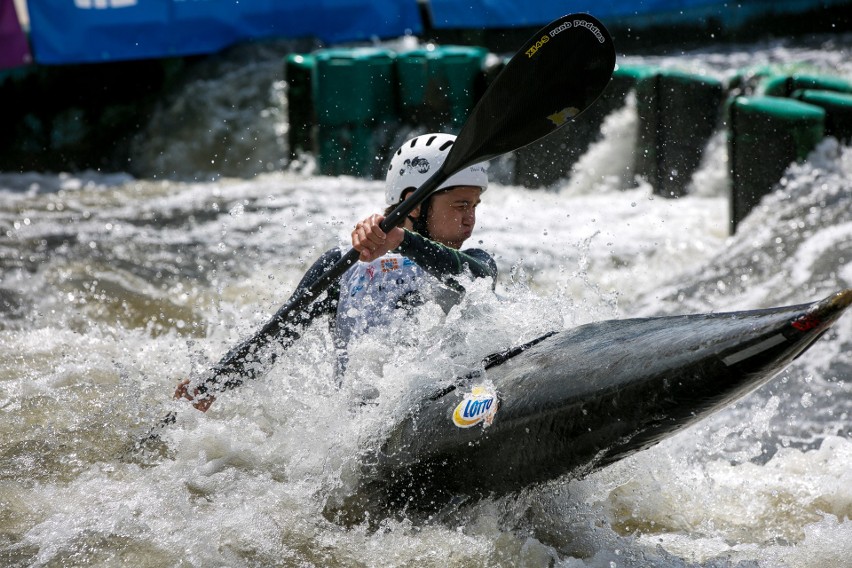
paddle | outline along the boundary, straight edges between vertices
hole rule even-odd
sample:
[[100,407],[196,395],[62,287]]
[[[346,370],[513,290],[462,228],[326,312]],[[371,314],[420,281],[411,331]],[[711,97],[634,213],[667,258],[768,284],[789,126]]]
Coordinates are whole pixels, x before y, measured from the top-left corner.
[[[615,53],[611,38],[602,24],[588,14],[572,14],[560,18],[543,27],[518,50],[482,96],[462,128],[443,165],[419,188],[387,216],[380,226],[385,233],[398,225],[448,178],[467,166],[486,161],[534,142],[564,126],[596,100],[609,82],[615,63]],[[245,369],[246,361],[277,337],[280,328],[300,323],[307,307],[352,265],[360,256],[353,248],[313,283],[297,292],[258,333],[229,352],[197,387],[198,393],[220,392],[238,386],[243,381],[235,376]],[[172,412],[143,441],[156,437],[155,431],[164,425],[174,422],[175,418]]]

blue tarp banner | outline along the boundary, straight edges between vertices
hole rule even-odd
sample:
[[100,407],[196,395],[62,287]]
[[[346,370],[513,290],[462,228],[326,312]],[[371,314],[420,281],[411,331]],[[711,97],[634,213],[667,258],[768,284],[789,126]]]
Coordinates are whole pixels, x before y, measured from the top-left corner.
[[214,52],[238,42],[256,39],[313,37],[329,43],[398,37],[408,32],[418,34],[422,28],[416,0],[28,0],[33,55],[36,63],[57,64],[155,58]]
[[607,2],[594,2],[574,0],[429,0],[434,27],[447,29],[531,27],[543,25],[566,14],[584,12],[592,15],[606,23],[606,19],[628,19],[633,16],[654,15],[723,4],[720,0],[611,0]]

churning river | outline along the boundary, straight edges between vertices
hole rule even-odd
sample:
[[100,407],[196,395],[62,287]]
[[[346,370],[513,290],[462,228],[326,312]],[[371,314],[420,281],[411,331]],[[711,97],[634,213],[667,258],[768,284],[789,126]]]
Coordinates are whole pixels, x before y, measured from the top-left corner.
[[[472,241],[494,254],[501,271],[496,292],[475,286],[450,314],[426,312],[417,327],[368,344],[354,356],[345,385],[336,389],[327,327],[315,324],[263,378],[222,395],[206,415],[170,398],[179,379],[197,376],[262,324],[287,298],[311,262],[328,247],[346,243],[353,222],[383,207],[382,182],[315,176],[311,161],[281,166],[287,124],[280,55],[259,49],[251,63],[229,61],[164,104],[137,151],[157,172],[172,172],[194,160],[215,171],[217,160],[246,163],[244,175],[206,175],[188,183],[168,175],[0,173],[0,563],[4,566],[536,566],[593,567],[685,566],[852,567],[852,317],[846,316],[804,356],[765,387],[683,433],[582,480],[559,480],[512,496],[472,503],[444,522],[386,521],[377,529],[338,526],[321,514],[328,497],[349,486],[362,448],[379,439],[422,385],[462,372],[486,354],[527,341],[547,331],[610,318],[746,309],[810,302],[852,285],[852,148],[827,138],[804,164],[792,165],[775,191],[729,236],[724,128],[710,141],[688,196],[673,200],[655,197],[648,183],[628,179],[638,118],[631,100],[604,121],[602,136],[577,163],[572,176],[543,191],[496,183],[485,192]],[[746,67],[765,65],[852,77],[851,38],[833,37],[806,45],[779,43],[702,50],[669,57],[628,57],[622,61],[684,68],[723,78]],[[127,448],[170,410],[178,414],[156,453],[130,454]],[[177,109],[203,116],[190,129],[160,128]],[[225,123],[236,141],[205,156],[209,139]],[[379,389],[378,406],[357,410],[350,402],[365,388]],[[262,104],[240,107],[246,89],[261,93]]]

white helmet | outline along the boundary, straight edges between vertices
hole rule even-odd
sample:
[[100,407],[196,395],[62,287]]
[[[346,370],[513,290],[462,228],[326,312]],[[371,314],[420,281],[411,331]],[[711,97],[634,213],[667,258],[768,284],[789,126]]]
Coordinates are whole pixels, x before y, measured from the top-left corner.
[[[448,155],[456,136],[442,133],[431,133],[416,137],[404,143],[392,158],[386,180],[386,201],[389,206],[397,204],[406,189],[419,187],[437,171]],[[471,186],[478,187],[485,191],[488,183],[487,163],[483,162],[467,167],[448,178],[436,191],[456,186]]]

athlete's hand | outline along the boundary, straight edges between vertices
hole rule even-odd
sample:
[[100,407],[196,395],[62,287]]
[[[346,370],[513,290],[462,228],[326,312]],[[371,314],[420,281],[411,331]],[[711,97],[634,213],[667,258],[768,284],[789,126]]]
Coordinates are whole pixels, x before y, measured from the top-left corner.
[[190,379],[184,379],[177,386],[174,396],[175,399],[183,398],[189,400],[195,408],[203,412],[208,410],[215,400],[215,396],[211,395],[204,396],[199,392],[198,388],[194,389],[194,393],[191,395],[188,390],[190,383]]
[[373,261],[399,246],[404,238],[404,230],[400,227],[395,227],[387,233],[381,230],[380,223],[386,218],[376,213],[356,224],[352,234],[352,247],[360,253],[359,260],[366,262]]

